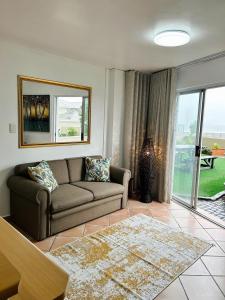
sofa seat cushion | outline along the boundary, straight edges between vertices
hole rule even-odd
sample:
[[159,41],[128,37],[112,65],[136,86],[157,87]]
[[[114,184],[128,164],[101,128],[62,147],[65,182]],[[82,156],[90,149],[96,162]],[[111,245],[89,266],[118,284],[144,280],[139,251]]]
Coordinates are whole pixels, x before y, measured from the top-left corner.
[[78,206],[89,202],[93,200],[93,194],[87,190],[70,184],[62,184],[64,185],[59,185],[57,189],[51,193],[51,209],[52,213],[54,213],[73,208]]
[[73,185],[87,190],[93,194],[94,198],[94,200],[97,200],[112,196],[116,195],[123,194],[124,190],[124,186],[116,183],[106,182],[92,182],[80,181],[78,182],[74,182],[72,183]]

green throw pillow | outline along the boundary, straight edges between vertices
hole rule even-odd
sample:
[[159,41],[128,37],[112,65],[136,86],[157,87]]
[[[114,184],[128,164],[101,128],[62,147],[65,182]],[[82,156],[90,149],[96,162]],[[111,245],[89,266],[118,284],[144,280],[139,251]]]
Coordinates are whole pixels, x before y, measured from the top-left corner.
[[28,167],[28,173],[32,180],[36,181],[36,182],[45,187],[51,192],[57,188],[58,186],[58,184],[47,162],[46,161],[42,161],[35,167]]
[[88,157],[87,156],[85,160],[86,166],[86,170],[85,179],[86,181],[105,182],[109,182],[110,180],[110,165],[111,159],[107,158],[103,159],[95,159]]

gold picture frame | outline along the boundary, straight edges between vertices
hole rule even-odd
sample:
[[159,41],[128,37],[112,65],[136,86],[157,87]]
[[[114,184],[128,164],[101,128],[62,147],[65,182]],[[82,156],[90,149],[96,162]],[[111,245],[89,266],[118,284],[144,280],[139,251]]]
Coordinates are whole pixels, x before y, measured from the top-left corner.
[[[19,148],[27,148],[46,147],[65,146],[81,144],[90,144],[91,134],[91,104],[92,88],[88,86],[79,85],[71,83],[62,82],[44,79],[34,77],[19,75],[17,76],[18,94],[18,140]],[[23,83],[28,81],[36,83],[49,85],[53,85],[75,89],[87,91],[88,95],[88,121],[87,136],[87,140],[76,141],[62,142],[56,142],[34,143],[30,143],[28,144],[24,142],[24,104]]]

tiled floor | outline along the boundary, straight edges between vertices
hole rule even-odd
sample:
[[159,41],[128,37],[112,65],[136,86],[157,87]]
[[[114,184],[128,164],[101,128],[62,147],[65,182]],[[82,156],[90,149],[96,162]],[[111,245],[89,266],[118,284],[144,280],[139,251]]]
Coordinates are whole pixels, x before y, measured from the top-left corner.
[[138,213],[143,213],[158,219],[172,227],[179,228],[196,236],[212,242],[215,246],[213,247],[184,273],[159,295],[155,300],[220,300],[225,299],[225,230],[193,213],[181,206],[173,202],[169,205],[156,202],[146,204],[130,199],[127,208],[116,212],[63,232],[40,242],[35,243],[39,248],[45,252],[56,248],[66,243],[71,242],[77,238],[97,231],[110,225],[120,221]]
[[198,200],[198,207],[204,210],[210,214],[217,217],[222,220],[225,221],[225,197],[223,197],[219,199],[214,201],[206,200]]

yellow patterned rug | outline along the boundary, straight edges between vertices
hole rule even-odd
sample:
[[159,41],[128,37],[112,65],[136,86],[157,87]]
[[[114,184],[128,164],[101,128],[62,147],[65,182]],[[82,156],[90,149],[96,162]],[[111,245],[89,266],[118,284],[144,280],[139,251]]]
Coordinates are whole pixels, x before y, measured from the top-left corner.
[[73,242],[50,252],[50,256],[70,274],[70,280],[66,297],[67,300],[77,299],[78,300],[86,299],[90,300],[95,299],[108,299],[112,300],[129,299],[153,299],[212,246],[207,242],[180,231],[179,229],[172,229],[167,225],[150,217],[140,214],[127,219],[98,232],[85,237],[79,238]]

